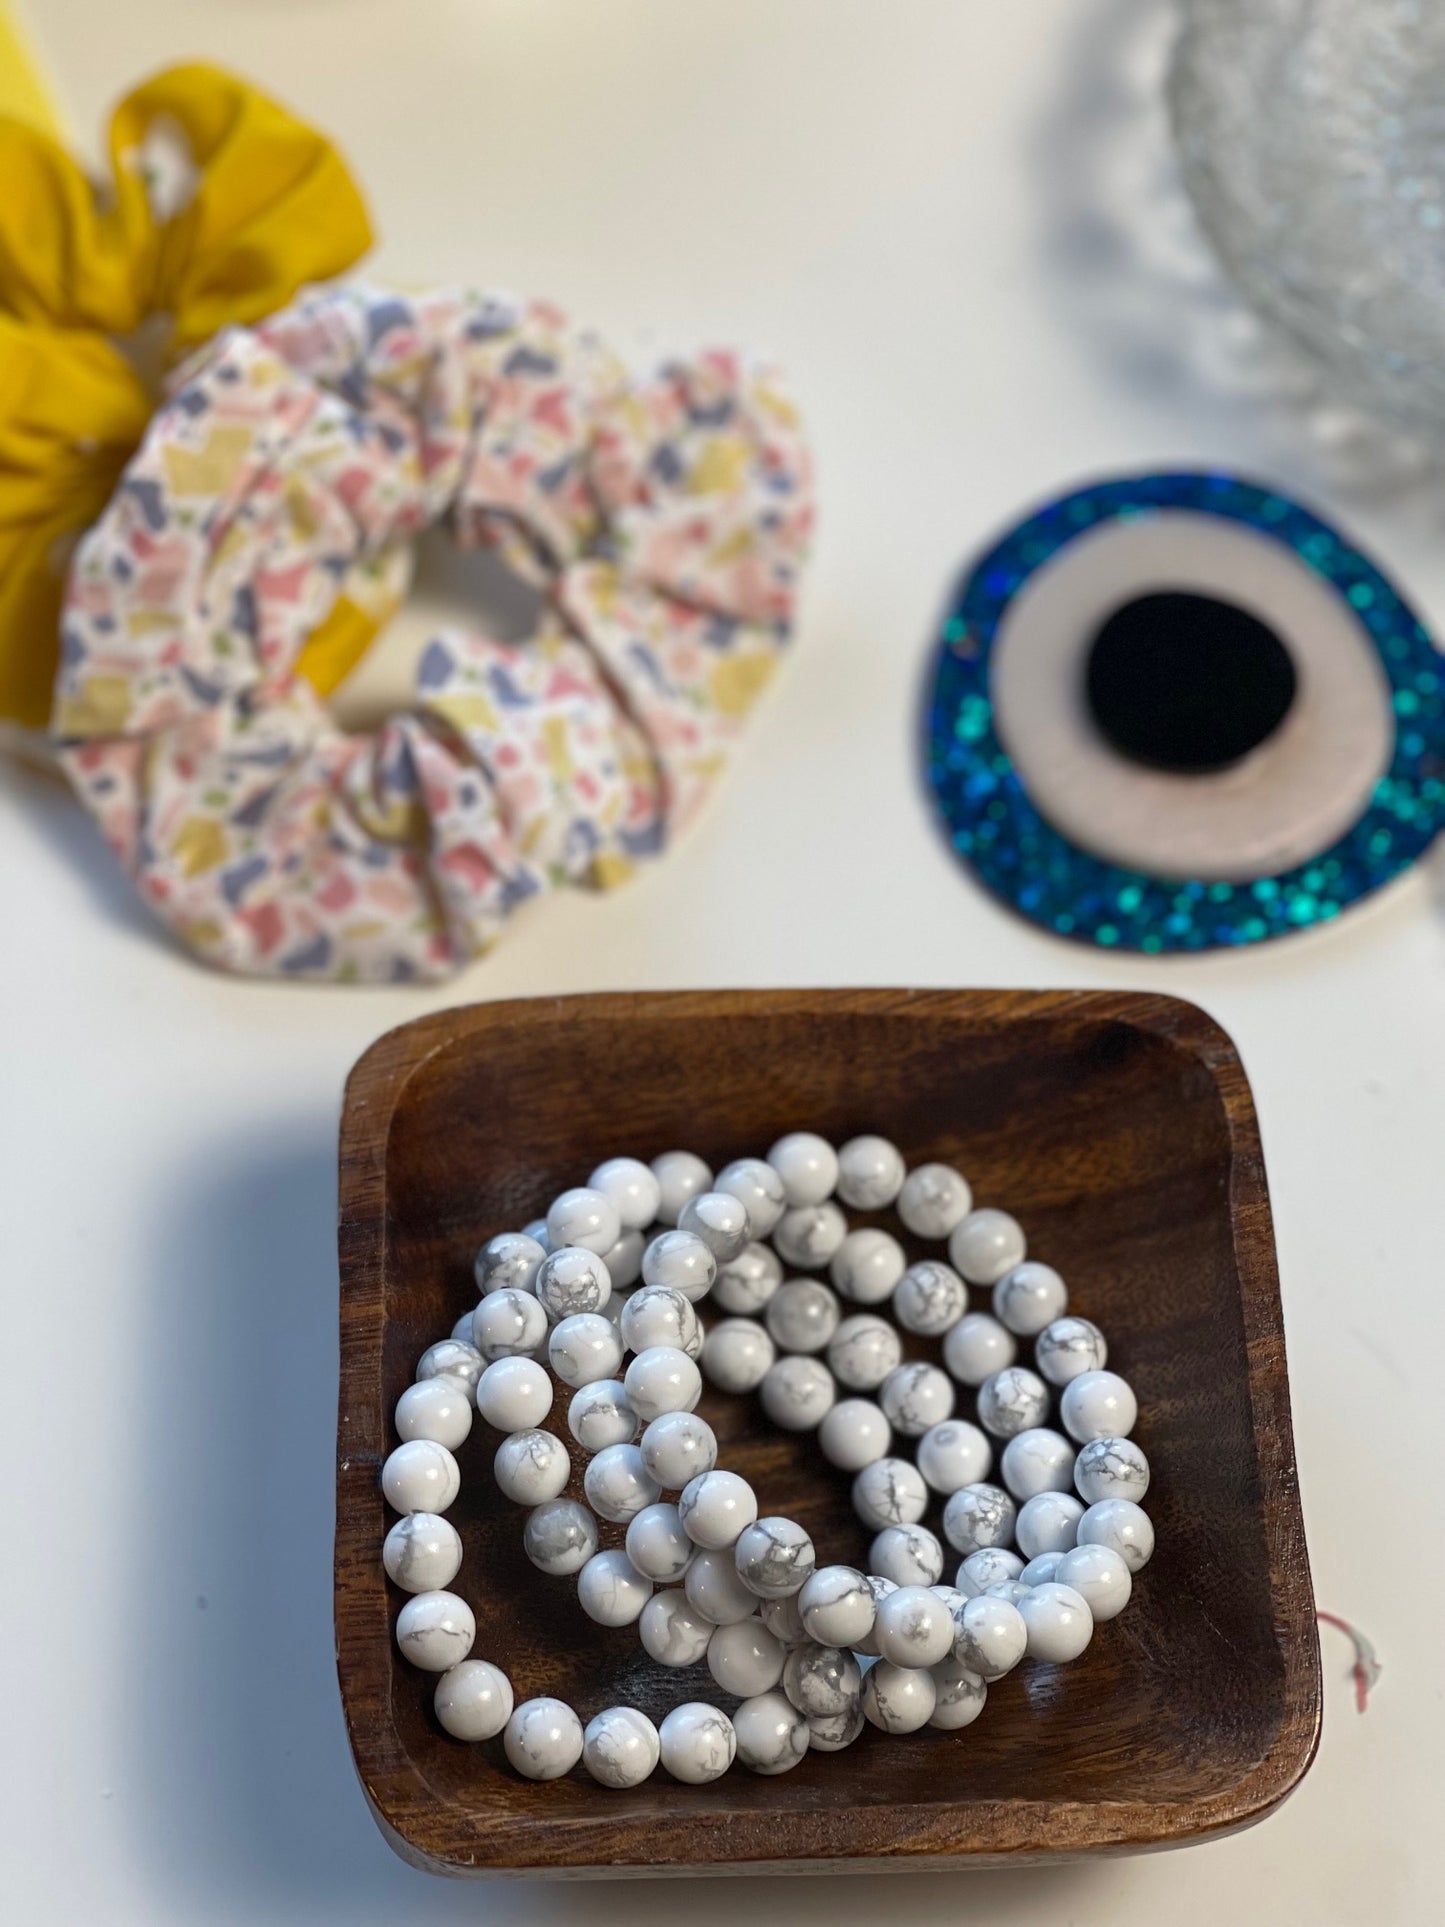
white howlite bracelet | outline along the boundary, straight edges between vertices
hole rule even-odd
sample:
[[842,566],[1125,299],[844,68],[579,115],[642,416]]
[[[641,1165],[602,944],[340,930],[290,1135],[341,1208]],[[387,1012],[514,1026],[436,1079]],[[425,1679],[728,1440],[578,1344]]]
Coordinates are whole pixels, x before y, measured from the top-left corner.
[[[888,1139],[862,1135],[839,1147],[798,1131],[716,1173],[693,1153],[608,1158],[525,1228],[491,1237],[475,1258],[479,1304],[425,1352],[395,1411],[398,1444],[381,1467],[382,1495],[399,1517],[382,1546],[386,1576],[407,1597],[396,1618],[397,1648],[419,1670],[438,1674],[433,1706],[446,1734],[469,1743],[497,1737],[516,1772],[543,1781],[582,1765],[600,1786],[636,1787],[661,1766],[679,1782],[702,1785],[741,1763],[766,1776],[852,1744],[868,1722],[888,1734],[965,1728],[983,1712],[989,1687],[1023,1661],[1069,1662],[1123,1609],[1154,1546],[1147,1458],[1131,1437],[1139,1407],[1095,1323],[1073,1311],[1060,1273],[1028,1255],[1024,1230],[1008,1212],[976,1205],[967,1178],[942,1162],[908,1168]],[[523,1548],[541,1574],[574,1578],[581,1610],[604,1628],[636,1627],[645,1652],[668,1669],[703,1666],[734,1709],[686,1699],[656,1725],[635,1707],[604,1706],[586,1724],[565,1701],[542,1695],[516,1705],[511,1681],[495,1662],[474,1658],[475,1613],[453,1586],[464,1563],[461,1538],[444,1516],[457,1497],[474,1414],[503,1435],[493,1454],[499,1492],[526,1510]],[[819,1562],[810,1535],[792,1519],[764,1512],[748,1481],[719,1464],[716,1435],[696,1411],[704,1376],[722,1393],[757,1393],[765,1416],[790,1432],[816,1431],[823,1459],[852,1478],[853,1509],[872,1536],[869,1570]],[[566,1429],[585,1455],[584,1503],[563,1496],[573,1467],[565,1439],[545,1427],[556,1393],[539,1354],[570,1393]],[[862,1211],[895,1210],[903,1233],[947,1250],[910,1262],[897,1235],[872,1225],[851,1230],[839,1202]],[[945,1368],[905,1355],[901,1332],[940,1343]],[[625,1546],[599,1550],[598,1517],[625,1529]],[[697,1308],[711,1296],[726,1315],[706,1330]],[[923,1522],[932,1505],[940,1508],[941,1537]],[[947,1584],[945,1543],[960,1559]]]

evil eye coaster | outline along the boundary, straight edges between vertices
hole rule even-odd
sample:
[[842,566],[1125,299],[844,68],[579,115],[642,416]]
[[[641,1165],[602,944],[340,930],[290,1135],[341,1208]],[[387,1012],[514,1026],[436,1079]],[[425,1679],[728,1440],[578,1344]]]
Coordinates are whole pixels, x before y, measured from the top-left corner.
[[927,721],[929,778],[954,847],[1001,899],[1052,932],[1153,953],[1251,943],[1327,921],[1413,863],[1445,823],[1445,663],[1402,596],[1350,540],[1280,493],[1222,474],[1173,474],[1099,482],[1057,500],[1016,525],[971,570],[945,623]]

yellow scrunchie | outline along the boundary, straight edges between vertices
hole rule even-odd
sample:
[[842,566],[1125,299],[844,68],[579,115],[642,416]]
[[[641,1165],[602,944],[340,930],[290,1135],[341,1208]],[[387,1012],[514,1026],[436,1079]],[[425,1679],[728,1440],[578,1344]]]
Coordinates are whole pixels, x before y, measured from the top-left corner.
[[[66,560],[75,538],[100,512],[149,419],[152,399],[139,368],[150,358],[162,367],[230,323],[251,323],[281,308],[305,282],[331,278],[364,254],[373,237],[364,205],[341,157],[322,136],[246,83],[214,67],[189,65],[168,70],[129,94],[116,110],[109,130],[114,189],[104,200],[58,141],[20,118],[0,117],[0,678],[0,718],[42,728],[49,717],[59,651],[58,620]],[[332,687],[364,647],[374,625],[359,624],[338,604],[344,634],[316,637],[316,681]]]

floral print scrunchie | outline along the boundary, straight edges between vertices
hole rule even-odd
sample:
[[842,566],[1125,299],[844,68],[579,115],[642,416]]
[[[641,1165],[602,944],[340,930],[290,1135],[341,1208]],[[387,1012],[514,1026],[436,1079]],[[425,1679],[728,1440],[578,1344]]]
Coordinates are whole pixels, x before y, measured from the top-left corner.
[[[603,345],[543,303],[451,292],[415,297],[348,287],[309,296],[257,328],[228,330],[189,366],[78,552],[69,578],[53,726],[67,772],[148,904],[199,957],[233,972],[372,981],[442,978],[486,947],[518,902],[566,882],[607,886],[662,849],[706,794],[787,639],[812,520],[810,466],[793,407],[773,377],[719,352],[634,380]],[[439,521],[462,546],[490,545],[544,593],[544,618],[523,643],[452,629],[433,638],[420,659],[415,707],[367,737],[344,733],[297,662],[343,591]]]

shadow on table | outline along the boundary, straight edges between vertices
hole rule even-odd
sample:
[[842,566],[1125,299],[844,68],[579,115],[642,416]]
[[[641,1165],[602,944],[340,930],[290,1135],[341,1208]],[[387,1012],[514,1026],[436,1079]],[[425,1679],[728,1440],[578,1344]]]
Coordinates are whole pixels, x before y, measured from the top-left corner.
[[[152,1884],[187,1918],[395,1920],[549,1920],[576,1912],[581,1896],[556,1885],[490,1882],[485,1892],[415,1872],[394,1856],[374,1827],[350,1763],[335,1679],[331,1596],[334,1442],[337,1373],[334,1124],[330,1113],[281,1121],[264,1138],[199,1144],[193,1166],[167,1175],[156,1217],[150,1326],[136,1333],[133,1378],[143,1409],[143,1458],[131,1482],[139,1556],[129,1600],[133,1662],[124,1717],[133,1735],[132,1795]],[[840,1921],[875,1919],[880,1908],[901,1922],[979,1909],[996,1922],[1037,1920],[1094,1892],[1102,1903],[1120,1869],[1102,1866],[946,1876],[830,1878],[805,1890]],[[793,1880],[689,1880],[684,1897],[692,1920],[731,1919],[742,1899],[758,1922],[795,1920],[804,1892]],[[630,1924],[640,1908],[669,1906],[668,1890],[630,1880],[589,1886],[584,1904],[593,1927]]]

